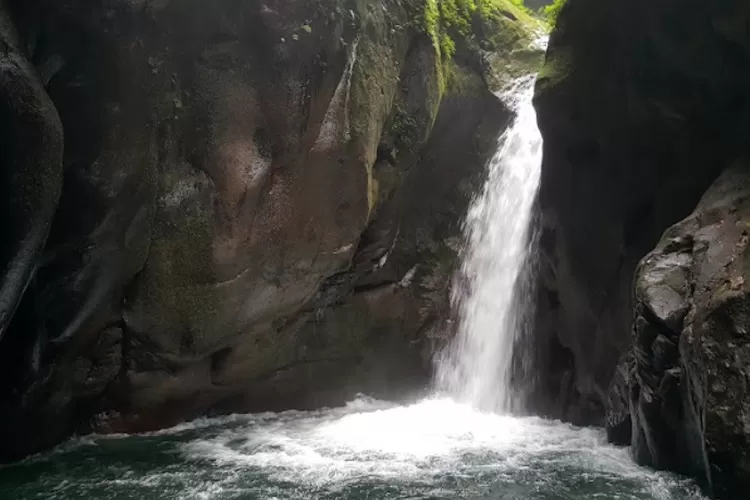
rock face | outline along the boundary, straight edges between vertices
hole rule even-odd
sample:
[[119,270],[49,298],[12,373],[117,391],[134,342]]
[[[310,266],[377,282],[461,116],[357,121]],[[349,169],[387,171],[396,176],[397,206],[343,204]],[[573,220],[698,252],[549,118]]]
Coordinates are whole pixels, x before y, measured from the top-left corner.
[[[384,397],[402,397],[426,384],[431,346],[440,339],[464,210],[482,178],[482,169],[510,115],[489,89],[504,76],[492,72],[493,64],[529,42],[514,7],[500,3],[491,19],[474,15],[471,35],[457,41],[455,57],[450,61],[421,25],[423,1],[258,0],[249,2],[161,1],[7,1],[0,9],[0,185],[3,207],[0,306],[0,460],[11,460],[58,442],[74,432],[147,431],[206,413],[313,407],[340,403],[361,391]],[[539,58],[524,51],[527,64]],[[482,33],[503,34],[497,40]]]
[[536,100],[545,147],[541,196],[542,224],[538,319],[534,339],[541,373],[533,399],[539,411],[579,423],[604,425],[612,442],[631,446],[637,462],[698,477],[717,498],[746,499],[750,478],[748,396],[747,258],[750,176],[747,140],[750,129],[750,97],[745,90],[750,79],[750,6],[742,1],[701,2],[569,0],[561,13],[537,87]]
[[606,419],[619,420],[615,411],[605,416],[610,386],[621,358],[630,347],[633,312],[631,286],[637,263],[654,247],[664,230],[688,214],[724,167],[747,150],[746,138],[750,132],[750,100],[746,88],[750,78],[750,34],[747,29],[750,13],[747,2],[728,0],[722,2],[651,0],[569,0],[561,13],[537,87],[536,105],[546,146],[540,199],[543,227],[537,330],[534,339],[542,372],[534,399],[538,410],[582,424],[603,424]]
[[62,185],[62,155],[63,143],[60,119],[35,70],[24,54],[18,34],[14,28],[10,14],[4,5],[0,4],[0,94],[3,98],[0,102],[0,205],[0,227],[4,228],[0,248],[0,340],[6,332],[24,292],[32,279],[37,261],[48,233]]
[[638,462],[655,467],[673,470],[699,477],[719,498],[744,499],[750,485],[750,372],[750,287],[750,166],[744,161],[725,172],[704,196],[693,214],[667,231],[655,250],[642,261],[636,274],[635,288],[636,316],[633,332],[634,360],[629,381],[629,409],[633,433],[633,452]]

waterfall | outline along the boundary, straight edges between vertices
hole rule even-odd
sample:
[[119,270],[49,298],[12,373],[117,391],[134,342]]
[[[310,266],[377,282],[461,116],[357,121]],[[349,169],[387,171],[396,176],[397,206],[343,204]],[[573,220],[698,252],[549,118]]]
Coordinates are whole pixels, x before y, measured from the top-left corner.
[[512,385],[514,363],[525,362],[516,350],[523,342],[521,336],[528,325],[529,309],[533,301],[527,278],[533,241],[533,210],[541,175],[542,140],[532,102],[535,75],[531,75],[518,80],[499,96],[515,114],[514,121],[499,139],[496,153],[488,165],[488,177],[483,190],[472,203],[464,224],[465,244],[462,254],[462,265],[454,284],[452,302],[457,318],[458,331],[452,343],[438,356],[436,369],[438,390],[482,410],[498,412],[510,412],[518,409],[520,399]]

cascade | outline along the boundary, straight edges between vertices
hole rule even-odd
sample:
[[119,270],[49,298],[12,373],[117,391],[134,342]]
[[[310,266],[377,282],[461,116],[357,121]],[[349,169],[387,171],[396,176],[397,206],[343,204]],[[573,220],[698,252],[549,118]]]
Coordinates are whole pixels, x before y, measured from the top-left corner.
[[453,341],[437,359],[436,374],[437,389],[460,401],[486,411],[507,412],[519,409],[522,400],[511,384],[514,362],[524,362],[521,335],[527,327],[531,304],[526,276],[529,271],[533,244],[533,208],[540,181],[543,139],[537,127],[535,111],[532,102],[535,76],[531,75],[518,80],[499,96],[515,114],[514,122],[499,139],[496,153],[488,165],[488,177],[483,190],[472,203],[464,224],[465,246],[462,255],[462,265],[453,288],[453,306],[458,317],[457,334]]

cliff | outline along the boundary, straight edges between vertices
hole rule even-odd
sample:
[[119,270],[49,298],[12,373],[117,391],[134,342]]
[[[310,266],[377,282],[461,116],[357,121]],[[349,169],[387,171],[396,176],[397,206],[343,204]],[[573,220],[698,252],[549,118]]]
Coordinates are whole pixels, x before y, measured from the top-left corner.
[[461,219],[484,174],[482,168],[511,114],[491,92],[538,63],[542,55],[527,49],[536,23],[510,2],[458,2],[459,12],[437,9],[433,0],[337,0],[206,2],[201,0],[7,1],[0,6],[0,177],[3,229],[0,260],[0,452],[0,460],[11,460],[54,444],[74,433],[143,431],[161,428],[202,414],[313,407],[340,403],[360,392],[391,398],[404,397],[427,385],[432,347],[443,340],[450,277],[456,261]]
[[[535,407],[542,412],[583,424],[607,425],[612,440],[622,444],[633,442],[635,458],[641,463],[700,476],[717,495],[738,499],[747,478],[745,434],[739,416],[747,401],[741,367],[741,339],[729,340],[732,331],[744,332],[739,312],[724,313],[723,282],[706,278],[714,269],[736,284],[744,280],[737,231],[744,219],[744,174],[735,174],[736,192],[716,187],[702,198],[719,174],[748,154],[746,137],[750,131],[750,102],[746,88],[750,75],[750,36],[747,3],[729,0],[717,2],[692,1],[570,0],[562,10],[538,84],[536,102],[546,147],[540,201],[543,225],[538,321],[534,337],[539,366],[544,367],[534,395]],[[671,295],[654,298],[644,291],[663,278]],[[717,323],[723,314],[739,324],[730,331]],[[695,210],[695,214],[659,239],[668,228]],[[740,287],[726,301],[744,301]],[[721,386],[710,386],[714,376],[725,381]],[[655,246],[657,255],[639,263]],[[718,376],[718,365],[727,366]]]

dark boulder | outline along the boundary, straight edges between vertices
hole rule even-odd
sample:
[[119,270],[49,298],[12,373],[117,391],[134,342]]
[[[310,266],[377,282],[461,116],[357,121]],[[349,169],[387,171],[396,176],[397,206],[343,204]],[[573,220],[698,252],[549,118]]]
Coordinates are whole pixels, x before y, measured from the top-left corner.
[[637,314],[633,332],[635,371],[630,381],[634,456],[641,463],[658,468],[673,470],[699,477],[719,498],[736,499],[745,498],[750,482],[750,334],[750,290],[746,284],[750,270],[750,167],[744,161],[725,172],[707,192],[692,215],[667,231],[656,249],[643,260],[636,275],[635,293]]
[[[541,260],[538,319],[534,338],[542,365],[535,406],[547,414],[585,424],[604,424],[608,390],[622,355],[629,349],[633,309],[631,286],[637,263],[655,246],[664,230],[688,214],[723,168],[746,150],[750,124],[750,35],[747,29],[747,2],[730,0],[720,2],[656,0],[569,0],[561,12],[537,86],[536,104],[545,144],[540,204],[542,213]],[[664,342],[666,358],[673,347]]]

